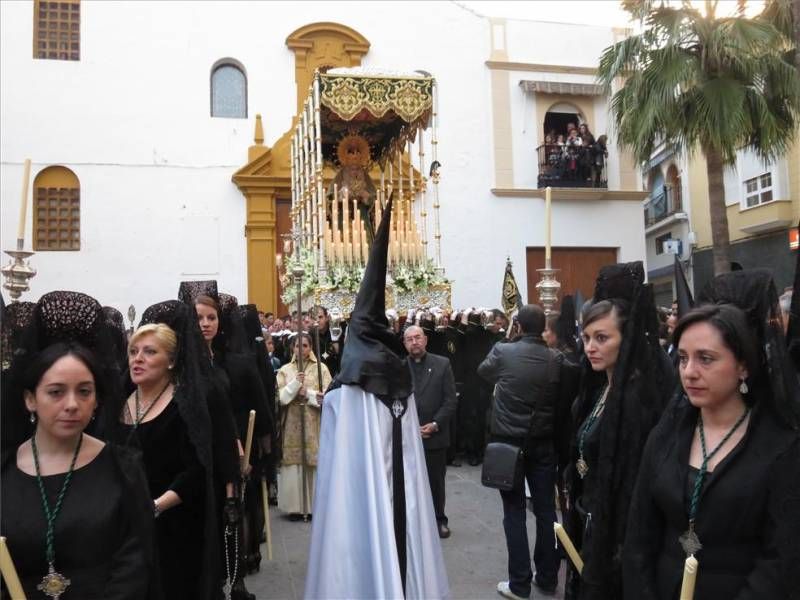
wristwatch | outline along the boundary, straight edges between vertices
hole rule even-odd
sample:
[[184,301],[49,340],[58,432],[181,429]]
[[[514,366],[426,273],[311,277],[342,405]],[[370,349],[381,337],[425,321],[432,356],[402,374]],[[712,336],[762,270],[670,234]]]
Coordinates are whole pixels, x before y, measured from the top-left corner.
[[439,432],[440,429],[438,423],[436,421],[432,421],[432,423],[435,427],[435,432]]
[[154,518],[158,518],[161,512],[157,499],[156,498],[153,502],[154,506]]

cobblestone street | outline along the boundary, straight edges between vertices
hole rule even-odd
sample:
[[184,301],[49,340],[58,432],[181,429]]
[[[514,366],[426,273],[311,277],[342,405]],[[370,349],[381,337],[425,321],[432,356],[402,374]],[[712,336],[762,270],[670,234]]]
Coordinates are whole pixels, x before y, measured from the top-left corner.
[[[495,589],[497,582],[507,578],[505,542],[502,529],[502,508],[498,491],[483,487],[480,483],[480,467],[465,466],[457,468],[449,467],[447,473],[447,511],[452,536],[442,541],[452,599],[471,600],[500,598]],[[291,522],[275,508],[271,507],[273,543],[273,561],[266,561],[266,546],[262,544],[262,571],[247,578],[248,589],[260,599],[302,599],[306,570],[306,560],[311,528],[311,523]],[[532,513],[528,513],[528,529],[532,555],[535,524]],[[560,597],[563,585],[563,562],[562,575],[556,597]],[[530,597],[536,599],[554,596],[537,595],[535,589]]]

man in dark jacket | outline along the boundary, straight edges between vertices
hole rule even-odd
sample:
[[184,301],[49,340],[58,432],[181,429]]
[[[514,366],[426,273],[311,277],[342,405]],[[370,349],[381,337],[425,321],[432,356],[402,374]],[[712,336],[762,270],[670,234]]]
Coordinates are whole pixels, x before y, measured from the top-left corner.
[[[556,549],[553,524],[556,520],[554,494],[559,459],[557,450],[562,445],[557,442],[565,432],[557,430],[570,426],[560,418],[564,411],[560,404],[570,401],[560,397],[563,355],[547,347],[542,338],[545,321],[544,311],[536,305],[526,305],[519,310],[518,321],[522,335],[516,342],[496,344],[478,368],[479,375],[495,385],[491,426],[492,441],[505,442],[524,449],[524,472],[533,496],[533,511],[536,518],[536,543],[534,551],[535,585],[543,591],[553,592],[556,588],[559,557]],[[501,491],[504,511],[504,524],[509,560],[509,580],[498,583],[497,591],[506,598],[529,598],[533,578],[527,537],[524,481],[520,482],[512,491]]]
[[457,401],[453,374],[448,359],[426,352],[427,338],[423,330],[418,326],[410,326],[404,331],[403,341],[408,354],[407,360],[412,378],[413,388],[425,453],[426,463],[440,538],[449,538],[448,520],[444,512],[445,502],[445,482],[447,451],[450,441],[449,426],[457,406]]

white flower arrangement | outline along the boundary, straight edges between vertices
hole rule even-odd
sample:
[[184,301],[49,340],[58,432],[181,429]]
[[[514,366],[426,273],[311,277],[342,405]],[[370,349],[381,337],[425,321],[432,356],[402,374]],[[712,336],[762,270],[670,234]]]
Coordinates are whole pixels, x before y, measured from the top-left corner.
[[[292,271],[298,261],[305,271],[302,283],[302,296],[313,295],[315,290],[320,287],[333,291],[357,293],[364,275],[365,266],[340,264],[329,267],[321,279],[314,265],[314,258],[311,250],[303,249],[300,253],[299,261],[293,255],[284,261],[284,267],[280,275],[283,292],[281,297],[284,303],[289,305],[296,301],[296,286],[293,280]],[[395,290],[401,293],[408,293],[429,288],[433,285],[449,283],[447,279],[435,268],[433,261],[429,260],[421,264],[404,264],[394,267],[389,275]]]
[[402,293],[407,293],[428,288],[432,285],[445,284],[449,282],[443,275],[438,272],[434,265],[433,261],[428,260],[423,264],[401,265],[394,268],[392,273],[394,282],[394,286],[396,290]]

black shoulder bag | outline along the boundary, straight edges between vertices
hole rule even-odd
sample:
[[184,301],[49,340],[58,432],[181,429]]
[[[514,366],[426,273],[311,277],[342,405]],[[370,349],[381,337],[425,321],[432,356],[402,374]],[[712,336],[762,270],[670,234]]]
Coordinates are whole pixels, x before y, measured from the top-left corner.
[[[523,478],[524,457],[530,437],[533,423],[533,414],[532,412],[528,430],[523,447],[503,442],[492,442],[488,444],[485,450],[482,467],[481,482],[483,486],[497,489],[503,491],[511,491],[520,484]],[[553,353],[548,348],[548,362],[547,366],[548,384],[552,382],[552,375]]]

